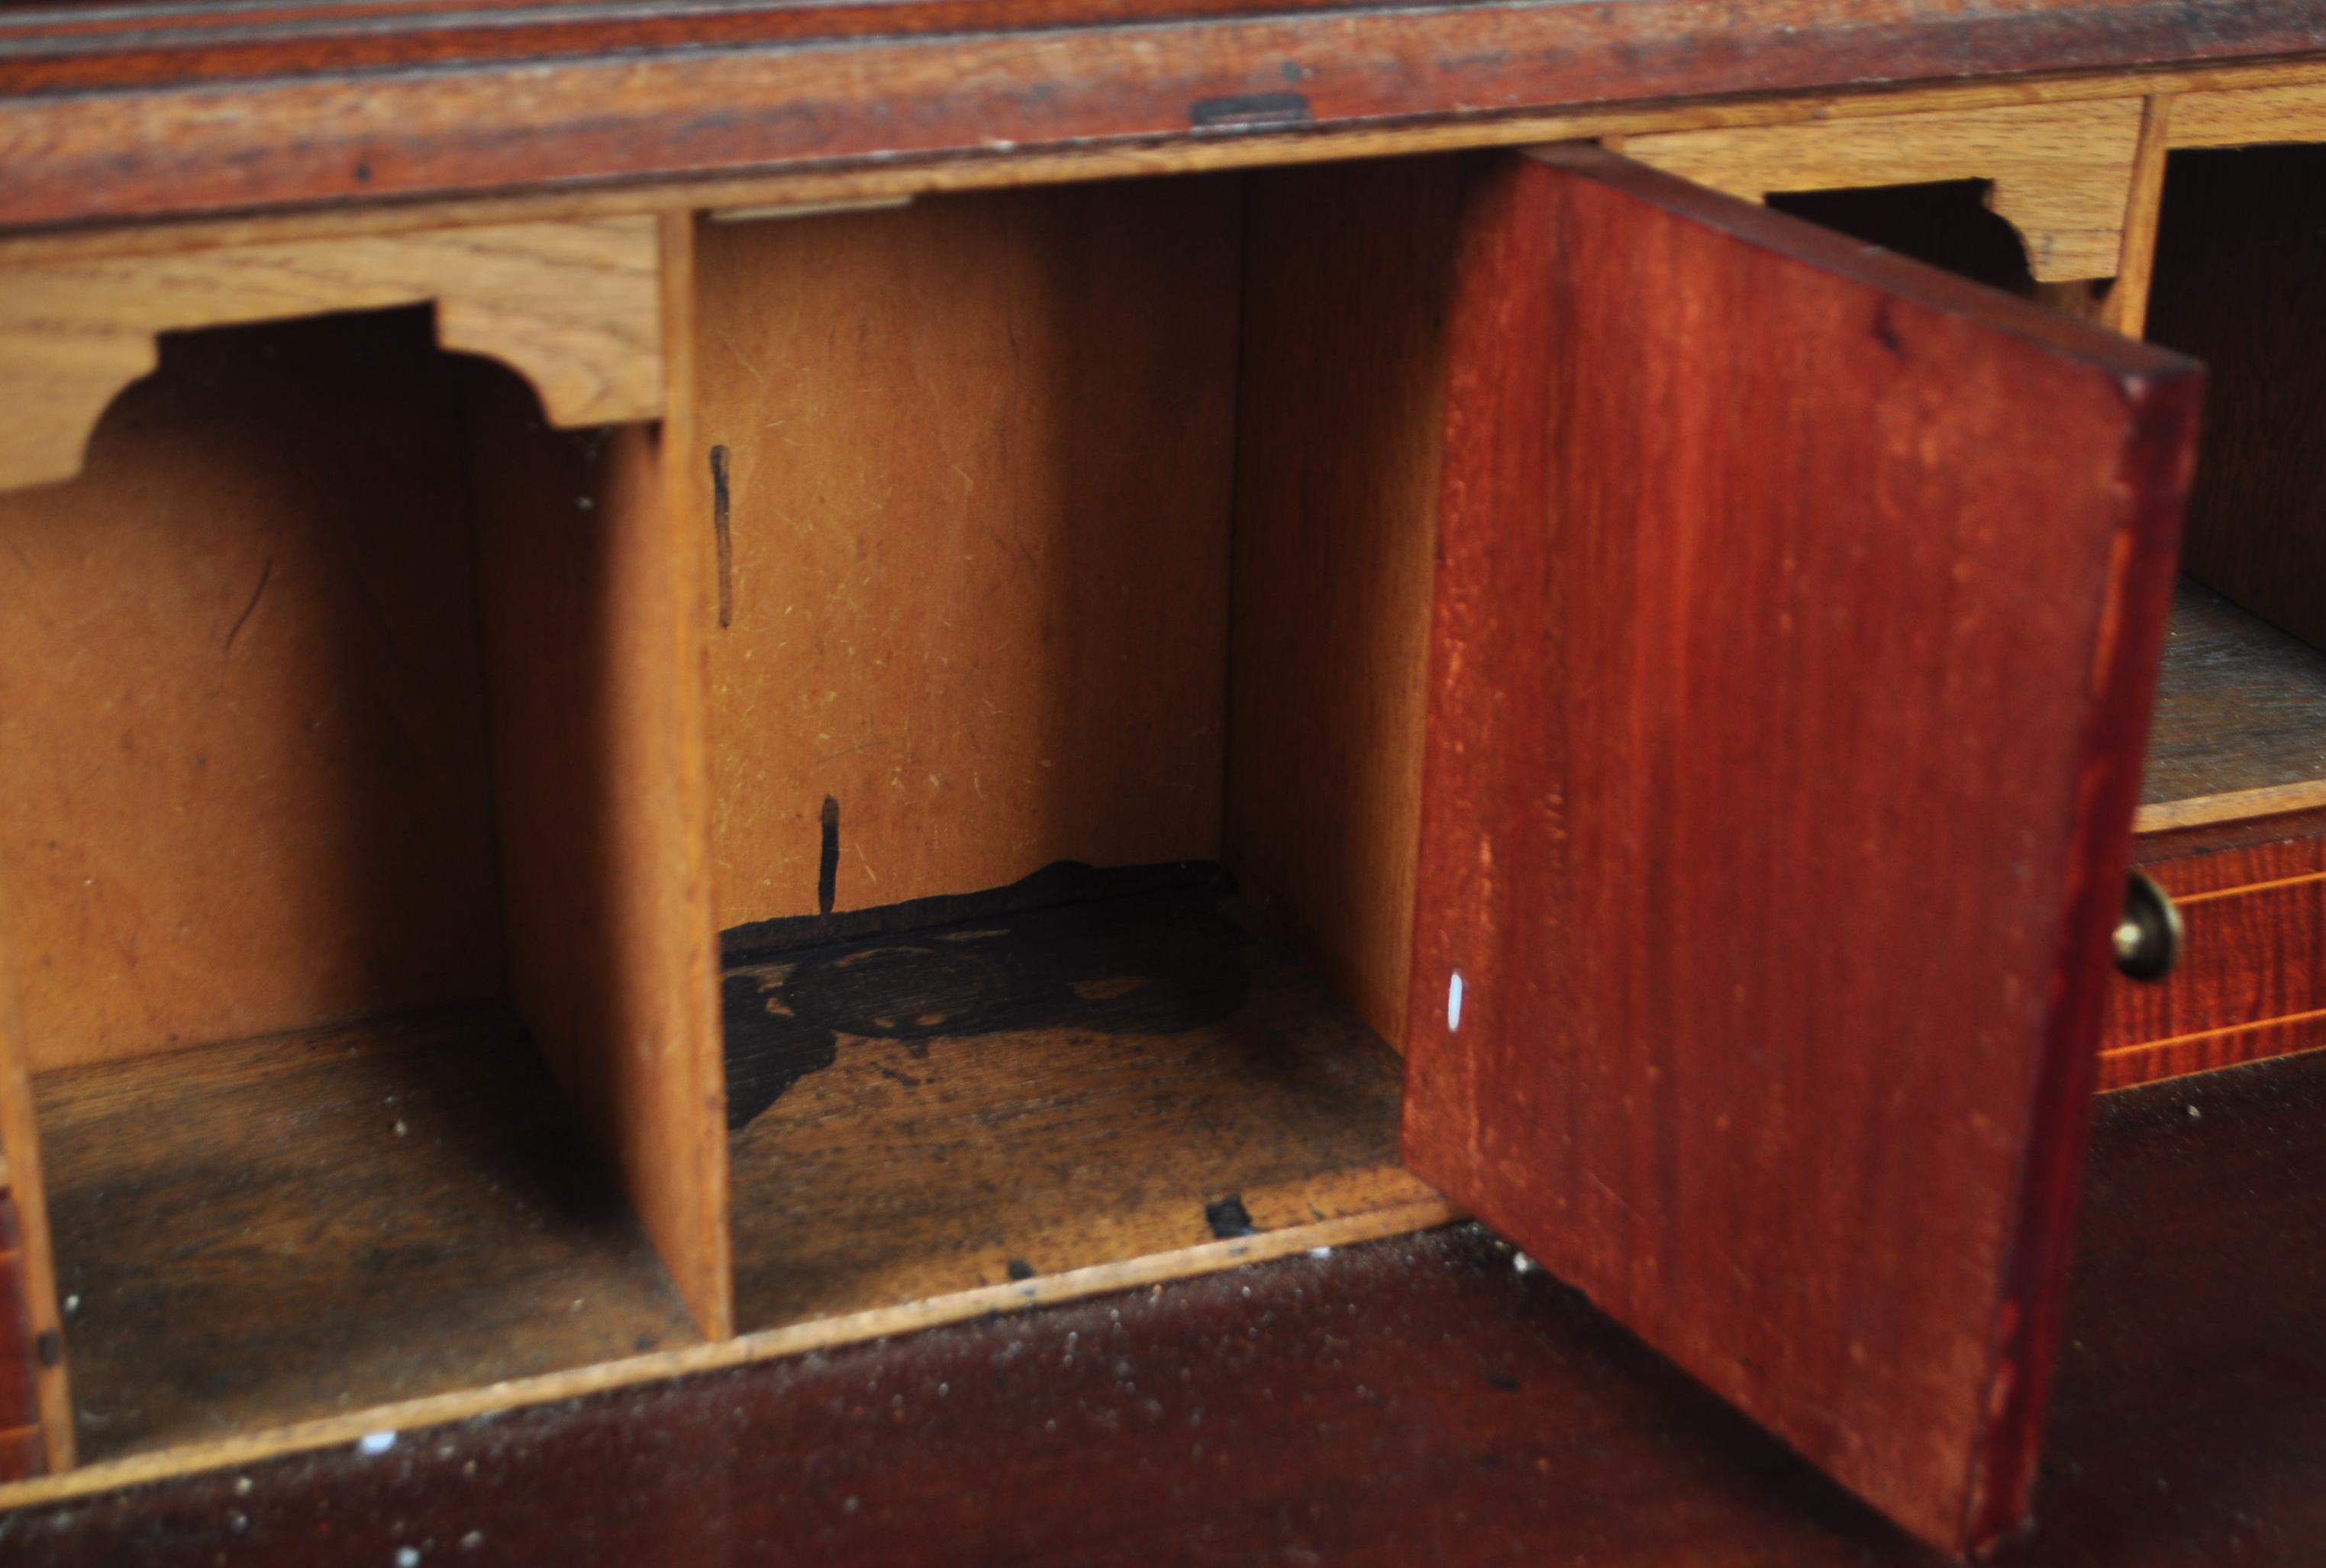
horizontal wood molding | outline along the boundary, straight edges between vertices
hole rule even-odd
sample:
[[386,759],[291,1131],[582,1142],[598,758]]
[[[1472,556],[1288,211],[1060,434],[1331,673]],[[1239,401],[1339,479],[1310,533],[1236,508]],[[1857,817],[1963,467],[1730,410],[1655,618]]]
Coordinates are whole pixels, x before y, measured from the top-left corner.
[[[0,101],[0,226],[22,227],[490,192],[529,185],[649,180],[1106,144],[1232,145],[1244,138],[1373,128],[1395,122],[1470,122],[1597,104],[1818,90],[1838,85],[2254,60],[2326,50],[2326,14],[2258,0],[2127,0],[2100,10],[2083,0],[1967,0],[1939,14],[1911,0],[1774,0],[1746,14],[1696,0],[1629,0],[1596,7],[1505,2],[1432,9],[1353,9],[927,37],[879,37],[802,47],[803,40],[656,52],[589,52],[519,63],[452,54],[431,70],[302,76],[285,62],[228,79],[172,84],[199,43],[141,68],[124,91],[15,94]],[[425,23],[403,27],[398,61],[430,58]],[[325,51],[304,70],[346,71],[345,57]],[[1114,20],[1089,7],[1077,19]]]
[[1977,178],[1991,181],[1990,206],[2021,233],[2033,275],[2040,283],[2115,276],[2143,119],[2140,99],[2013,105],[1994,108],[1672,133],[1627,138],[1623,150],[1629,158],[1756,201],[1772,193]]
[[2312,81],[2187,94],[2178,102],[2168,140],[2172,147],[2225,146],[2289,141],[2326,141],[2326,82]]
[[657,229],[650,214],[263,244],[139,257],[62,258],[0,270],[0,403],[12,415],[0,429],[0,489],[66,479],[78,471],[89,433],[116,393],[156,366],[155,334],[167,331],[436,301],[438,337],[445,348],[498,359],[529,378],[554,424],[577,427],[656,417],[662,410],[663,388]]
[[2065,72],[2031,77],[1676,101],[1630,102],[1477,118],[1259,131],[1226,137],[995,150],[649,180],[632,178],[358,204],[288,206],[213,216],[182,209],[155,215],[92,213],[72,227],[24,228],[0,219],[0,265],[158,253],[284,241],[656,212],[765,214],[898,203],[926,193],[1335,162],[1583,139],[1619,138],[1679,130],[1963,111],[2011,105],[2269,90],[2303,91],[2326,86],[2326,56],[2315,59],[2184,66],[2164,70]]

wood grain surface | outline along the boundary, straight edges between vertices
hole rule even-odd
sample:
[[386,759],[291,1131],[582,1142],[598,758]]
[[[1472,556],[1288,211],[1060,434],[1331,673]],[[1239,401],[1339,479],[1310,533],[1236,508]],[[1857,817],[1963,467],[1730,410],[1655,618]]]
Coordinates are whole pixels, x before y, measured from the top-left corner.
[[14,414],[0,429],[0,489],[64,480],[79,471],[88,434],[120,390],[154,368],[160,331],[432,302],[442,346],[504,360],[533,381],[554,422],[576,426],[655,417],[662,411],[663,381],[655,218],[643,215],[218,247],[181,253],[51,262],[0,271],[0,398]]
[[0,574],[10,611],[0,618],[0,866],[26,1055],[33,1070],[488,996],[500,987],[499,933],[468,471],[452,363],[436,350],[424,313],[411,310],[186,335],[166,344],[162,371],[118,401],[98,432],[92,470],[70,484],[0,496]]
[[[1847,1497],[1479,1227],[1463,1227],[877,1343],[607,1394],[411,1434],[386,1462],[350,1445],[0,1515],[0,1550],[59,1568],[208,1568],[220,1554],[244,1568],[309,1568],[323,1538],[352,1562],[609,1559],[706,1568],[780,1563],[1296,1562],[1378,1564],[1588,1563],[1635,1568],[1931,1568],[1935,1556]],[[2107,1097],[2098,1112],[2041,1507],[2031,1533],[1997,1552],[1997,1568],[2305,1568],[2325,1552],[2326,1408],[2313,1393],[2326,1314],[2317,1261],[2326,1247],[2326,1074],[2315,1058]]]
[[2314,810],[2144,836],[2135,843],[2135,861],[2172,895],[2184,923],[2184,955],[2174,973],[2160,983],[2144,984],[2119,978],[2112,984],[2101,1038],[2100,1087],[2111,1089],[2326,1046],[2326,815]]
[[1988,109],[1760,127],[1726,127],[1627,137],[1624,155],[1712,188],[1758,201],[1770,193],[1973,179],[1988,182],[1991,208],[2014,227],[2024,244],[2033,278],[2045,282],[2116,275],[2143,113],[2141,99],[2033,105]]
[[2326,654],[2272,626],[2185,575],[2176,585],[2143,773],[2142,804],[2159,805],[2295,785],[2326,786]]
[[688,460],[702,481],[722,465],[726,510],[709,494],[690,524],[705,547],[725,528],[727,623],[709,630],[718,924],[880,905],[1009,883],[1056,859],[1121,864],[1218,855],[1233,448],[1238,203],[1233,182],[1185,181],[935,200],[904,210],[705,227],[698,301],[702,438]]
[[1402,1038],[1410,965],[1428,623],[1445,378],[1444,313],[1450,284],[1457,162],[1439,157],[1255,174],[1247,182],[1223,853],[1245,893],[1289,929],[1325,976],[1392,1045]]
[[[717,29],[727,48],[637,48],[637,29],[665,26],[635,11],[567,14],[583,25],[569,59],[541,59],[544,39],[494,23],[431,39],[429,23],[380,28],[368,58],[448,69],[351,69],[368,56],[344,28],[293,29],[274,56],[219,61],[224,79],[202,81],[203,28],[126,61],[123,91],[40,91],[25,84],[0,101],[0,226],[24,227],[730,173],[1144,142],[1197,146],[1296,130],[1359,129],[1390,120],[1459,122],[1614,101],[1794,91],[1855,84],[2257,59],[2326,49],[2326,18],[2267,0],[1966,0],[1936,11],[1913,0],[1772,0],[1744,12],[1691,0],[1627,0],[1591,6],[1503,1],[1431,9],[1368,7],[1194,17],[1167,25],[1083,25],[1013,34],[1009,6],[994,12],[996,29],[809,45],[837,28],[829,8],[737,7]],[[54,61],[76,51],[68,41],[32,38],[16,53]],[[1086,5],[1074,14],[1085,23],[1122,22],[1121,13]],[[812,35],[785,39],[783,18],[797,10]],[[897,7],[868,7],[885,29]]]
[[1397,1162],[1398,1058],[1199,868],[1177,885],[818,945],[731,967],[726,981],[739,1322],[748,1331],[1413,1204],[1433,1195]]
[[1408,1163],[1915,1534],[1951,1550],[1989,1541],[2020,1523],[2028,1500],[2146,711],[2165,615],[2200,377],[2188,362],[1586,147],[1493,164],[1466,200],[1454,317],[1404,1144]]
[[[638,425],[580,434],[549,429],[527,387],[493,367],[478,367],[466,389],[479,523],[479,552],[509,996],[608,1157],[703,1333],[716,1339],[732,1330],[716,940],[707,867],[710,813],[704,734],[703,610],[692,492],[671,469],[684,459],[683,414],[664,431]],[[680,228],[670,277],[684,278],[690,229]]]
[[280,1037],[144,1060],[66,1069],[36,1080],[83,1453],[92,1458],[266,1426],[423,1393],[609,1359],[692,1337],[685,1310],[614,1182],[605,1179],[558,1090],[518,1027],[493,1013],[456,1013]]
[[2326,145],[2175,153],[2169,159],[2149,319],[2150,338],[2204,359],[2210,378],[2203,453],[2191,499],[2184,564],[2191,574],[2263,619],[2317,646],[2326,647],[2326,498],[2317,433],[2326,411]]
[[[0,1442],[0,1474],[11,1479],[71,1469],[75,1450],[67,1359],[51,1239],[45,1167],[5,928],[0,922],[0,1204],[7,1208],[8,1290],[14,1296],[14,1321],[0,1336],[0,1386],[21,1378],[33,1393],[30,1432],[21,1416],[0,1415],[16,1436]],[[41,1354],[44,1338],[54,1354]]]

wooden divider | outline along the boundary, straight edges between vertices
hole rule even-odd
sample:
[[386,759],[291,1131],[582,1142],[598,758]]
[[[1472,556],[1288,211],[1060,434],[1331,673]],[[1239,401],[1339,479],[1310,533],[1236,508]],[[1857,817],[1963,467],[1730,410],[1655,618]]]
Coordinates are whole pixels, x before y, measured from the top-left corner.
[[1281,921],[1367,1022],[1393,1044],[1402,1040],[1411,938],[1428,626],[1445,369],[1443,313],[1451,271],[1457,160],[1441,156],[1252,175],[1247,191],[1224,849],[1247,893]]
[[703,585],[692,540],[700,520],[684,458],[693,448],[689,362],[693,245],[691,220],[675,218],[664,229],[665,336],[673,387],[665,425],[572,434],[548,429],[530,392],[512,378],[481,368],[470,390],[479,491],[480,572],[510,994],[539,1047],[618,1167],[634,1205],[702,1333],[717,1339],[732,1333],[724,1103],[715,938],[709,880]]
[[[41,1156],[27,1064],[5,932],[0,932],[0,1391],[20,1390],[18,1398],[1,1400],[0,1430],[0,1479],[71,1468],[74,1458],[74,1434]],[[23,1433],[20,1417],[33,1415],[36,1433]],[[29,1384],[29,1412],[20,1395]],[[42,1354],[43,1342],[55,1348],[55,1354]]]

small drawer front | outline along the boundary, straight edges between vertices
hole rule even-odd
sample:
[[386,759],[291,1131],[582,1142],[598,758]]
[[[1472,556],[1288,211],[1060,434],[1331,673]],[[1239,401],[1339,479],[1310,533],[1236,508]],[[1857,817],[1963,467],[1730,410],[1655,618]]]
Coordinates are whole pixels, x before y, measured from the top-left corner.
[[13,1192],[0,1188],[0,1481],[42,1473],[45,1470],[36,1403],[36,1350],[26,1306],[23,1261]]
[[2099,1087],[2107,1090],[2326,1046],[2326,845],[2325,834],[2219,851],[2135,855],[2180,908],[2185,932],[2182,960],[2174,974],[2158,984],[2117,979],[2111,987],[2101,1043]]

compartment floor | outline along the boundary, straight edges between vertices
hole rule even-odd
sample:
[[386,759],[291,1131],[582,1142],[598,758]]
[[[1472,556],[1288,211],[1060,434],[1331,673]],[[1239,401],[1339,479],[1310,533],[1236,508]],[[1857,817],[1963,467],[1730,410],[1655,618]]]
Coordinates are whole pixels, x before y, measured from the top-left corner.
[[732,1164],[738,1325],[748,1331],[1178,1249],[1250,1230],[1262,1232],[1428,1199],[1433,1191],[1397,1163],[1401,1060],[1323,985],[1292,962],[1242,905],[1212,883],[966,920],[928,930],[832,943],[728,970],[726,1001]]
[[2256,789],[2326,779],[2326,656],[2184,575],[2176,588],[2144,774],[2142,802],[2157,804]]
[[300,1033],[42,1074],[36,1085],[81,1454],[88,1461],[611,1358],[694,1339],[683,1307],[618,1190],[595,1162],[522,1031],[498,1011],[438,1014]]

